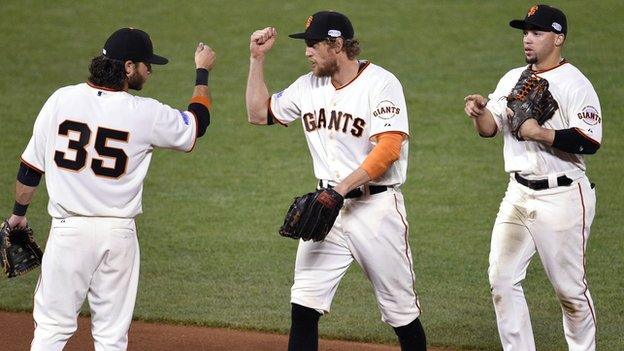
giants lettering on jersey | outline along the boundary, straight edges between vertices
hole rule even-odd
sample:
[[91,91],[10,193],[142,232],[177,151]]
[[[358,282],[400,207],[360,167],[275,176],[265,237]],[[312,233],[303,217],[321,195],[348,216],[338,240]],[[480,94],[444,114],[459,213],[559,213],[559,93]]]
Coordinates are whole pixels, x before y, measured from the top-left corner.
[[303,115],[303,120],[306,131],[311,132],[319,128],[331,129],[345,133],[349,132],[356,137],[361,137],[362,134],[367,123],[362,119],[358,117],[353,117],[351,114],[340,111],[332,110],[329,116],[329,121],[326,115],[325,109],[321,108],[318,112],[318,114],[309,112]]

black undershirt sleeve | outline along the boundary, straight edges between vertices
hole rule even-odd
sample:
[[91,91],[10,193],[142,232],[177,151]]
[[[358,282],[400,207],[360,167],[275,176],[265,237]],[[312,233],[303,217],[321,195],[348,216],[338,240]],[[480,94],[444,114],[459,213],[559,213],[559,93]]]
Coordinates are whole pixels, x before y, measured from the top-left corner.
[[23,184],[28,186],[35,187],[39,185],[42,175],[39,171],[29,166],[25,163],[21,161],[18,171],[17,176],[17,180]]
[[267,125],[273,125],[275,123],[273,114],[271,113],[271,109],[269,108],[267,112]]
[[552,145],[553,147],[565,152],[579,154],[595,154],[600,147],[600,144],[588,137],[582,132],[576,128],[571,128],[569,129],[555,130],[555,137]]
[[194,102],[188,105],[188,111],[192,112],[196,116],[198,124],[198,131],[197,138],[198,138],[204,135],[206,130],[210,123],[210,114],[208,109],[204,105],[199,103]]

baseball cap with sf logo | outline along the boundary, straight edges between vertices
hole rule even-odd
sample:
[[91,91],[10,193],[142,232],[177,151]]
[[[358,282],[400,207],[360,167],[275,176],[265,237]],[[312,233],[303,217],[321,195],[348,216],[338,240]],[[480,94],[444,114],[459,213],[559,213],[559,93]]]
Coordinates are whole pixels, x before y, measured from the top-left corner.
[[344,15],[340,13],[332,11],[322,11],[316,13],[308,18],[306,22],[306,31],[301,33],[290,34],[289,37],[297,39],[314,40],[322,40],[328,38],[333,38],[342,37],[346,39],[353,39],[354,35],[354,31],[350,20]]
[[524,20],[514,20],[510,21],[509,25],[514,28],[521,29],[528,29],[533,28],[544,31],[548,31],[560,34],[567,34],[567,22],[565,14],[559,9],[546,5],[540,5],[533,5],[528,11]]
[[130,60],[134,62],[143,62],[162,65],[168,63],[168,58],[153,54],[153,46],[150,38],[148,34],[141,30],[133,28],[121,28],[113,33],[107,40],[102,51],[104,56],[113,59],[123,61]]

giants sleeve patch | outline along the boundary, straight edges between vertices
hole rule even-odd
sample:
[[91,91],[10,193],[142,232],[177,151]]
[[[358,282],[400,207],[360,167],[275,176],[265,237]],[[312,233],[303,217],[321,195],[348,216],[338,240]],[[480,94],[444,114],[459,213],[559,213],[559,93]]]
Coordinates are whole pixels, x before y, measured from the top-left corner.
[[386,120],[394,117],[401,113],[400,108],[395,106],[393,102],[388,100],[384,100],[378,104],[373,112],[373,116]]
[[601,118],[598,113],[597,109],[592,106],[585,106],[581,112],[577,114],[578,118],[588,125],[596,125],[600,123],[601,123]]

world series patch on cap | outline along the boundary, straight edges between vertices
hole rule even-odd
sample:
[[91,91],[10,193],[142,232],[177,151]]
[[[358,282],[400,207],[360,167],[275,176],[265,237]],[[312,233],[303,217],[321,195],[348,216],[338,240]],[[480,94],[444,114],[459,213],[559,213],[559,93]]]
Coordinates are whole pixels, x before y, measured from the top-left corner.
[[509,25],[514,28],[521,29],[529,29],[533,28],[544,31],[548,31],[560,34],[567,34],[567,20],[565,14],[560,10],[552,6],[539,4],[541,5],[533,5],[527,12],[527,14],[523,20],[513,20],[509,22]]

